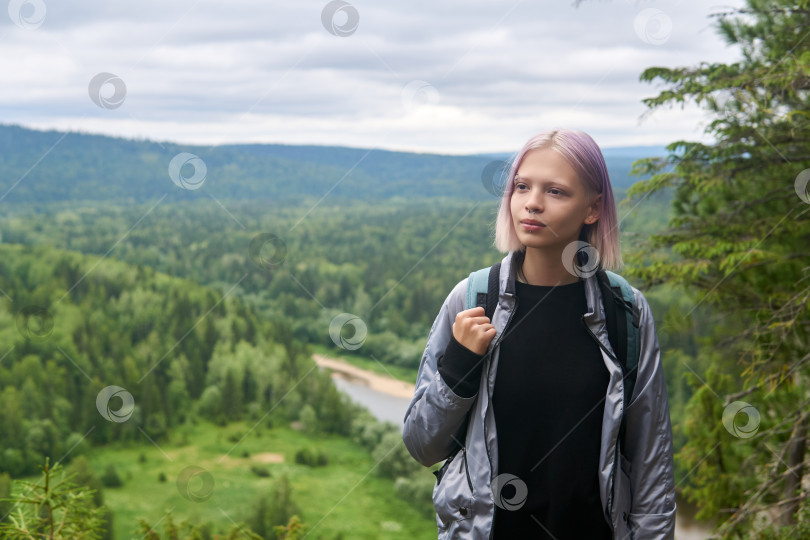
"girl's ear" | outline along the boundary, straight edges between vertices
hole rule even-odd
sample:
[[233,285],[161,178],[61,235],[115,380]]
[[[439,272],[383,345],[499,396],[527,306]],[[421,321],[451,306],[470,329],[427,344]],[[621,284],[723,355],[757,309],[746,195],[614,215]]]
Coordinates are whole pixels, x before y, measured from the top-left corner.
[[588,225],[592,224],[599,220],[601,209],[602,194],[598,194],[592,201],[585,218],[584,224]]

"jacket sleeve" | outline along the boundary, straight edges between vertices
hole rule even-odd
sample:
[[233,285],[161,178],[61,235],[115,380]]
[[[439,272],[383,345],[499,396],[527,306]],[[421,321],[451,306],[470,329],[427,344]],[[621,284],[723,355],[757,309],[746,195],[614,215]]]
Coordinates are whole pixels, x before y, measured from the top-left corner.
[[438,371],[438,358],[446,349],[452,335],[452,326],[458,312],[463,311],[467,279],[463,279],[451,292],[443,304],[430,330],[418,372],[414,395],[406,412],[404,420],[403,439],[406,447],[415,460],[425,466],[430,466],[447,458],[456,446],[454,440],[477,396],[463,397],[453,392]]
[[630,403],[626,408],[626,431],[625,435],[626,453],[630,466],[632,504],[628,522],[636,540],[659,539],[674,539],[675,513],[676,505],[675,496],[672,433],[667,394],[658,340],[650,307],[642,293],[633,288],[640,311],[640,355],[636,384]]

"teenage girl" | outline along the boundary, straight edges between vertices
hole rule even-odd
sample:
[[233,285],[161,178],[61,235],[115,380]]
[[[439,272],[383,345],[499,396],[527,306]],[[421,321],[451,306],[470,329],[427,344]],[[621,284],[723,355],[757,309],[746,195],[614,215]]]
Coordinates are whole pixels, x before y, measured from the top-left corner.
[[[640,290],[632,288],[640,313],[640,353],[636,383],[629,403],[624,403],[622,369],[609,342],[596,268],[616,271],[622,266],[615,204],[602,152],[590,136],[581,132],[555,129],[532,137],[514,158],[502,198],[495,231],[495,246],[506,254],[500,266],[498,303],[491,321],[480,307],[465,310],[466,278],[456,285],[445,301],[431,329],[418,374],[414,396],[405,415],[403,439],[412,457],[427,467],[444,460],[433,494],[439,538],[552,539],[673,538],[675,514],[671,427],[658,343],[650,307]],[[618,436],[623,415],[626,432]]]

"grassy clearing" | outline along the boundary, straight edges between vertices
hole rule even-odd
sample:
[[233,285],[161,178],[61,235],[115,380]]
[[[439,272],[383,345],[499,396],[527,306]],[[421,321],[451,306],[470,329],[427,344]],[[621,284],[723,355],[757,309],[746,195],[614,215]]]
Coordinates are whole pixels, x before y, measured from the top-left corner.
[[[115,540],[140,539],[136,519],[142,517],[162,531],[161,521],[170,510],[176,523],[187,519],[196,524],[211,521],[218,530],[227,530],[235,523],[245,523],[258,497],[268,492],[275,479],[286,473],[290,479],[292,498],[301,509],[301,517],[311,532],[307,537],[313,539],[408,539],[435,539],[437,533],[433,519],[420,515],[406,502],[396,497],[392,480],[376,476],[375,462],[367,452],[350,440],[342,437],[304,434],[288,427],[256,428],[249,432],[254,422],[235,423],[222,428],[202,421],[197,425],[176,430],[172,441],[155,446],[144,438],[144,444],[136,447],[110,447],[92,450],[86,457],[93,471],[99,478],[111,462],[125,483],[121,488],[104,488],[105,503],[114,510]],[[188,466],[200,467],[213,476],[215,486],[209,499],[194,503],[182,496],[177,486],[178,475]],[[295,452],[303,447],[325,451],[331,460],[327,466],[312,468],[294,463]],[[270,470],[271,478],[260,478],[249,470],[255,463]],[[203,488],[202,479],[194,476],[188,485],[192,493]],[[166,482],[158,481],[160,473],[166,474]]]

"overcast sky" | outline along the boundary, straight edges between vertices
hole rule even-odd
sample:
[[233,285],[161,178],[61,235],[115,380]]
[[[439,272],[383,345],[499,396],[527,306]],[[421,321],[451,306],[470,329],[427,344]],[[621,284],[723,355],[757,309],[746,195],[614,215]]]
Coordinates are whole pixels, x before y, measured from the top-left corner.
[[576,8],[571,1],[508,0],[504,1],[440,0],[406,2],[298,0],[268,2],[193,0],[90,1],[10,0],[7,15],[0,12],[0,122],[184,143],[208,144],[254,142],[339,145],[441,153],[513,152],[533,133],[556,126],[587,130],[603,146],[665,144],[679,138],[704,139],[705,117],[696,108],[660,110],[642,121],[643,98],[657,94],[655,86],[639,82],[639,74],[648,66],[691,66],[703,61],[734,61],[739,54],[718,38],[711,15],[742,4],[742,0],[584,1]]

